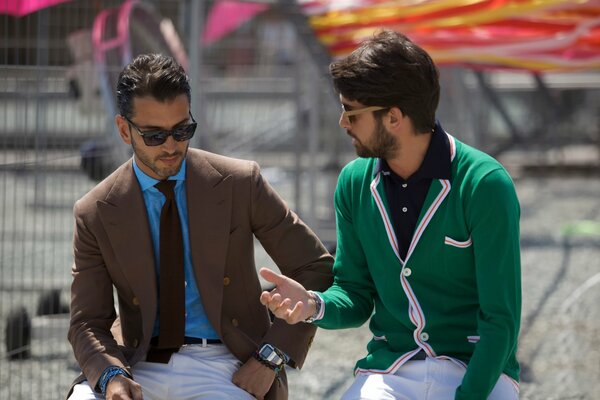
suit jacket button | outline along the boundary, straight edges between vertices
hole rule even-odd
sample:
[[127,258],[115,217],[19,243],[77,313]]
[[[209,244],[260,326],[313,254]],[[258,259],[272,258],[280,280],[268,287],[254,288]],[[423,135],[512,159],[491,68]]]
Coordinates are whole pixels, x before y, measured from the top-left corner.
[[223,285],[226,286],[228,286],[229,285],[231,281],[229,277],[224,277],[223,281]]
[[139,343],[138,339],[134,339],[132,343],[132,346],[135,348],[137,348],[139,344]]
[[137,297],[135,297],[132,299],[132,303],[136,306],[139,306],[140,304],[140,303]]
[[238,327],[239,323],[237,319],[233,318],[231,321],[233,326],[236,327]]

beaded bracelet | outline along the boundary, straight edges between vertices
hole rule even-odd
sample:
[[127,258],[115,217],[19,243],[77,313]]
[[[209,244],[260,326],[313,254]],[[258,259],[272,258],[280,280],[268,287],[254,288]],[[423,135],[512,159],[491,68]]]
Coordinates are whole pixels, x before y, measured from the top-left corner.
[[118,375],[130,376],[127,372],[121,368],[116,366],[111,366],[106,369],[101,376],[98,382],[98,386],[102,395],[106,394],[106,390],[107,386],[111,379]]
[[259,356],[258,351],[255,351],[257,352],[253,353],[253,357],[262,364],[268,367],[275,372],[276,376],[279,376],[279,372],[284,369],[285,364],[283,363],[279,366],[277,366],[263,359]]

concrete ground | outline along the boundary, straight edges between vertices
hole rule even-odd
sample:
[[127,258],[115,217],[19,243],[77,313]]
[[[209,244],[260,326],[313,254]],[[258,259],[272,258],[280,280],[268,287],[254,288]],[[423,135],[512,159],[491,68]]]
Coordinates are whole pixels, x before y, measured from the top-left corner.
[[[516,184],[522,208],[522,251],[523,307],[519,357],[523,367],[521,391],[521,398],[535,400],[598,399],[600,388],[600,240],[597,229],[600,220],[600,180],[597,174],[590,177],[519,177]],[[70,382],[77,374],[77,368],[65,338],[65,319],[34,318],[34,335],[31,345],[31,358],[19,361],[9,361],[5,346],[7,315],[17,307],[23,306],[34,317],[39,296],[44,289],[60,287],[67,295],[71,257],[72,203],[94,184],[78,172],[54,172],[36,175],[27,171],[0,170],[0,191],[3,197],[0,209],[0,332],[2,339],[0,350],[0,399],[59,399],[63,397]],[[370,336],[367,327],[357,329],[334,331],[319,330],[303,371],[289,371],[290,400],[323,399],[337,399],[351,383],[354,362],[365,354],[365,346]],[[257,265],[268,262],[259,255]]]

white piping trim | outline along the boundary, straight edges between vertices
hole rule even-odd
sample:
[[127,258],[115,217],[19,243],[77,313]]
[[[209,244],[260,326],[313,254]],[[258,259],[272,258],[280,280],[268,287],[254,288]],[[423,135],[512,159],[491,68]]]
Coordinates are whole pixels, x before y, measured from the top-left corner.
[[459,241],[447,236],[445,236],[445,238],[444,243],[448,245],[460,248],[466,248],[472,245],[472,238],[470,237],[465,241]]
[[[393,230],[391,221],[384,206],[383,201],[377,190],[377,187],[380,181],[381,173],[378,173],[370,185],[370,189],[382,218],[387,235],[393,250],[401,264],[402,268],[400,275],[400,281],[404,291],[409,301],[409,316],[411,321],[417,328],[413,333],[414,341],[431,357],[435,357],[436,355],[432,347],[420,338],[420,336],[426,324],[426,320],[417,298],[403,273],[406,261],[402,260],[399,251],[397,240]],[[432,203],[417,228],[408,250],[406,260],[409,259],[426,227],[450,190],[451,186],[449,180],[439,179],[442,189]]]
[[393,374],[403,365],[411,358],[421,350],[421,347],[414,350],[404,354],[395,361],[391,366],[384,370],[373,369],[369,369],[355,368],[354,375],[356,376],[360,374]]
[[398,245],[391,223],[389,219],[381,198],[376,188],[380,180],[381,175],[379,172],[372,182],[370,186],[371,191],[374,198],[375,198],[376,204],[382,216],[388,238],[395,254],[396,254],[402,265],[404,265],[404,262],[399,255],[399,249]]
[[480,336],[476,335],[478,336],[473,335],[475,336],[467,336],[467,338],[468,342],[472,343],[476,343],[480,340]]
[[[420,338],[426,323],[424,313],[411,287],[403,273],[406,263],[409,259],[425,229],[442,202],[450,191],[451,185],[449,180],[439,179],[442,189],[432,203],[417,227],[416,232],[413,236],[406,257],[406,261],[401,259],[398,243],[395,234],[393,230],[391,221],[384,206],[383,201],[376,188],[380,182],[381,172],[378,172],[370,185],[370,189],[382,218],[388,239],[391,245],[393,250],[402,266],[400,277],[401,284],[409,302],[409,317],[411,321],[416,327],[413,333],[415,341],[426,353],[429,357],[436,357],[435,352],[431,346]],[[445,132],[448,136],[450,147],[450,151],[451,163],[456,155],[456,144],[454,139],[449,133]]]
[[449,180],[439,179],[439,181],[442,186],[442,190],[438,194],[427,211],[425,215],[416,229],[412,239],[411,244],[408,250],[407,255],[407,260],[409,259],[425,229],[442,202],[450,191],[451,186]]
[[455,140],[453,136],[446,132],[445,132],[448,137],[450,146],[450,156],[451,160],[450,160],[452,163],[456,155],[456,145]]

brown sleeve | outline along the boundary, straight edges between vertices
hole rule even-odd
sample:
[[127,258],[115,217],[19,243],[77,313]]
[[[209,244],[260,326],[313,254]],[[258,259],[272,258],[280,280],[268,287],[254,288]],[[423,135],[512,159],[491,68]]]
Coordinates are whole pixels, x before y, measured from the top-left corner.
[[[332,284],[333,280],[332,268],[333,258],[327,251],[313,231],[292,211],[262,176],[257,163],[252,163],[252,175],[251,212],[253,232],[267,252],[275,262],[283,274],[297,281],[309,290],[324,291]],[[276,319],[264,338],[264,342],[270,343],[286,353],[292,359],[292,366],[300,368],[303,364],[307,353],[315,334],[316,328],[311,324],[299,323],[291,326],[281,319]]]
[[71,304],[71,317],[68,338],[73,348],[74,354],[85,376],[93,388],[103,371],[109,366],[113,365],[127,369],[127,362],[111,332],[111,327],[115,321],[116,315],[113,298],[113,286],[95,236],[88,226],[89,222],[85,219],[94,213],[95,206],[79,201],[74,206],[75,225],[73,245],[74,251],[74,263],[72,267]]

